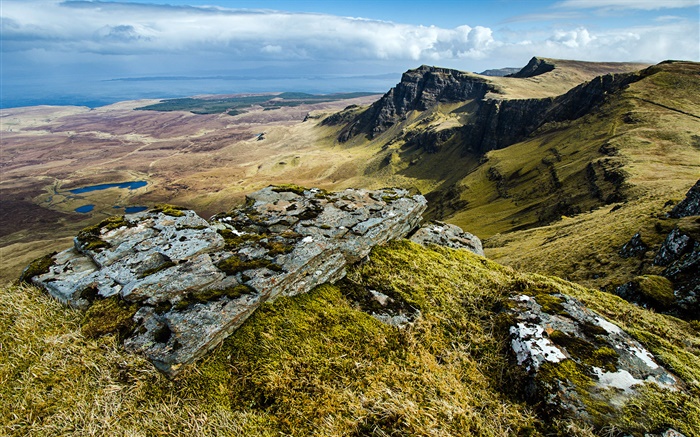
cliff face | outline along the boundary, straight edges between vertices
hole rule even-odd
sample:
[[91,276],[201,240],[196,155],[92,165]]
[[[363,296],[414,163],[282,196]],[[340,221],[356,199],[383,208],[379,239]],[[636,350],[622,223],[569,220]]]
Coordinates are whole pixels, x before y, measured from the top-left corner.
[[[522,140],[546,123],[577,119],[603,103],[607,94],[613,93],[643,77],[635,73],[603,75],[574,88],[565,94],[554,98],[528,99],[485,99],[486,93],[496,91],[496,86],[487,79],[458,71],[433,67],[424,66],[404,73],[401,82],[365,111],[356,116],[340,133],[338,140],[344,142],[356,135],[363,133],[371,139],[400,121],[412,110],[425,111],[439,103],[452,103],[474,100],[478,102],[478,107],[468,123],[460,128],[452,128],[449,136],[459,132],[465,150],[479,153],[502,148]],[[531,62],[513,77],[518,78],[533,77],[550,71],[555,67],[551,63],[534,57]],[[416,133],[412,133],[406,140],[415,142]],[[441,142],[445,140],[444,134],[438,137]],[[419,132],[422,136],[431,132]],[[422,139],[420,143],[430,143]]]
[[607,95],[617,92],[629,84],[640,79],[640,75],[630,73],[628,74],[610,74],[598,77],[591,81],[576,87],[565,94],[555,98],[502,100],[490,99],[481,102],[472,122],[464,127],[464,139],[465,147],[481,153],[491,150],[501,149],[524,139],[546,123],[573,120],[580,118],[603,104]]
[[454,102],[483,98],[488,91],[493,91],[493,85],[483,78],[455,70],[425,66],[416,69],[410,70],[403,74],[401,82],[345,127],[339,136],[339,141],[343,142],[356,135],[363,133],[372,138],[392,126],[410,111],[415,110],[423,111],[439,103]]

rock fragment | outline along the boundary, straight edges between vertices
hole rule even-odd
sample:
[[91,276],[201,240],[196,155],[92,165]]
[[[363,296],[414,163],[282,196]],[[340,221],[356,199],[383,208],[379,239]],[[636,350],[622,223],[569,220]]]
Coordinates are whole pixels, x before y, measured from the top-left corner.
[[483,257],[484,255],[482,244],[480,239],[472,234],[464,231],[458,226],[437,221],[431,221],[423,226],[409,238],[412,241],[423,245],[430,244],[435,244],[456,249],[465,249]]

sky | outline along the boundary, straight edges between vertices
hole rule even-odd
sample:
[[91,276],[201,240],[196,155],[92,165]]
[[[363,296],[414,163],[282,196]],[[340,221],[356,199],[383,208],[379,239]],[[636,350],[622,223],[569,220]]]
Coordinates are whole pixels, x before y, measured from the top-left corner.
[[425,64],[478,72],[488,68],[523,67],[532,56],[595,61],[628,61],[656,63],[668,59],[700,60],[700,0],[387,0],[323,0],[122,0],[118,1],[0,0],[0,108],[39,104],[79,104],[95,106],[125,99],[171,97],[199,94],[277,91],[301,91],[321,93],[356,91],[386,91],[398,81],[403,71]]

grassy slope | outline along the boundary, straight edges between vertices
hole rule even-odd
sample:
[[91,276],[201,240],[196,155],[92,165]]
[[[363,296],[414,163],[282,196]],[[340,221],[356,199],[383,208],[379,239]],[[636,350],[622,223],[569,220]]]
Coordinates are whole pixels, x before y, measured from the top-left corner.
[[[700,176],[700,118],[692,115],[700,114],[700,101],[691,97],[700,95],[700,77],[674,68],[674,72],[661,72],[630,86],[611,104],[605,106],[599,113],[576,121],[567,130],[547,132],[537,138],[488,155],[502,174],[509,175],[521,169],[521,173],[538,166],[537,160],[544,148],[557,148],[563,159],[555,166],[564,188],[548,195],[552,199],[563,196],[579,200],[575,202],[584,211],[596,205],[586,193],[590,186],[581,170],[587,161],[612,160],[620,162],[628,176],[625,188],[629,201],[618,205],[616,210],[606,207],[559,221],[544,227],[498,235],[487,240],[488,254],[503,263],[532,271],[558,275],[591,286],[618,285],[636,274],[654,273],[649,253],[645,260],[620,258],[616,251],[636,233],[640,231],[645,242],[656,249],[676,221],[665,218],[666,201],[678,202]],[[493,183],[477,173],[469,176],[462,183],[471,189],[464,193],[470,204],[469,209],[450,219],[484,237],[511,230],[521,224],[536,225],[537,215],[527,209],[529,202],[519,203],[518,195],[530,190],[536,194],[529,198],[541,203],[537,187],[548,187],[547,175],[539,162],[539,175],[530,180],[518,178],[507,184],[514,186],[513,197],[507,199],[499,198]],[[598,152],[603,143],[618,150],[618,156],[608,157]],[[492,217],[490,221],[476,220],[481,217]]]
[[[437,130],[467,122],[474,103],[440,105],[421,113],[410,113],[406,120],[392,127],[370,143],[356,137],[346,147],[375,153],[363,172],[344,184],[377,187],[387,185],[415,186],[425,194],[454,186],[453,192],[467,205],[454,212],[448,205],[446,220],[486,240],[487,254],[502,263],[534,272],[557,275],[594,287],[618,285],[639,274],[658,273],[649,260],[619,258],[617,251],[635,232],[642,232],[644,241],[656,248],[675,222],[664,218],[666,201],[679,201],[691,185],[700,178],[700,77],[698,63],[671,63],[653,67],[652,74],[609,98],[597,111],[574,121],[545,125],[527,140],[489,153],[480,164],[478,158],[464,153],[465,144],[458,137],[444,144],[438,153],[428,153],[420,149],[404,149],[401,141],[393,140],[403,132],[433,129]],[[588,73],[601,73],[590,65],[578,65],[574,61],[537,78],[550,92],[559,89],[554,86],[555,72],[569,80],[580,78],[576,68],[590,67]],[[620,192],[628,201],[607,205]],[[597,192],[590,182],[589,164],[595,173]],[[615,175],[626,176],[622,184],[614,179]],[[531,79],[501,79],[507,81],[526,81]],[[620,208],[608,214],[614,204]],[[445,198],[436,201],[448,204]]]
[[625,414],[609,427],[639,433],[671,426],[689,436],[700,436],[700,326],[638,308],[612,296],[555,279],[519,273],[467,252],[440,248],[427,249],[403,240],[374,250],[368,263],[350,269],[350,281],[405,299],[424,314],[416,325],[404,331],[385,326],[355,308],[344,295],[348,283],[321,286],[307,295],[281,299],[260,309],[220,347],[175,381],[166,380],[146,362],[121,350],[114,337],[88,338],[80,331],[82,313],[62,306],[34,288],[9,286],[0,290],[0,389],[2,430],[9,435],[310,435],[413,435],[536,435],[553,432],[563,435],[591,435],[591,431],[573,422],[543,423],[510,388],[520,384],[504,349],[507,343],[495,313],[516,283],[542,284],[580,298],[633,334],[689,385],[690,394],[648,392],[625,407]]

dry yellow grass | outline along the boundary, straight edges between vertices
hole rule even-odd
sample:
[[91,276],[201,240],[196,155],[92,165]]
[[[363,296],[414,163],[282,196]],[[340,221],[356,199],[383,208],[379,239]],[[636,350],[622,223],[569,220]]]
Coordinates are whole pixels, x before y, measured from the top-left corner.
[[[112,335],[89,339],[81,330],[82,312],[64,307],[33,287],[8,285],[0,290],[0,432],[8,435],[65,436],[238,435],[265,436],[436,436],[593,435],[582,423],[569,419],[551,423],[540,418],[519,398],[518,387],[523,387],[507,353],[507,335],[499,328],[497,310],[518,282],[543,284],[579,298],[634,335],[689,385],[690,394],[651,391],[623,408],[624,413],[609,425],[638,434],[671,425],[688,436],[700,436],[700,331],[686,322],[642,309],[610,295],[542,276],[524,275],[470,253],[441,248],[426,249],[404,240],[373,250],[368,263],[352,268],[348,278],[354,283],[401,297],[423,313],[416,325],[403,331],[384,325],[356,308],[346,296],[350,283],[322,286],[305,295],[280,299],[261,308],[222,345],[175,380],[167,380],[147,362],[124,351]],[[639,408],[655,412],[639,418]]]

